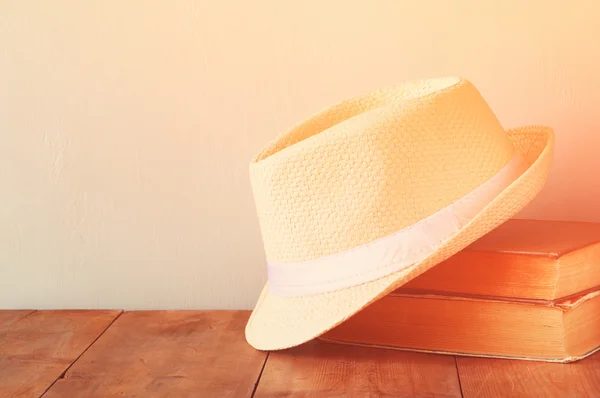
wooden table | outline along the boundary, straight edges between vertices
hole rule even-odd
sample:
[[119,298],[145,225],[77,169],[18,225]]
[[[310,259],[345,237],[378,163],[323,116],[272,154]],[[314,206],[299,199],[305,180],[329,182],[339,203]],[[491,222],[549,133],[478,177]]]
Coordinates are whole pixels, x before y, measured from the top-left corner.
[[394,351],[380,349],[344,346],[314,341],[293,349],[268,353],[256,351],[246,343],[243,332],[249,311],[0,311],[0,397],[252,397],[587,397],[600,397],[600,353],[579,362],[567,364],[469,358]]

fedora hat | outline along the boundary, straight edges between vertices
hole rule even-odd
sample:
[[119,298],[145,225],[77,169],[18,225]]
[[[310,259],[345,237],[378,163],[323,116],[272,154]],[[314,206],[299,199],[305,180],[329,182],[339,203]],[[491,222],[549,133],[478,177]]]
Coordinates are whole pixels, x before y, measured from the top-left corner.
[[373,302],[459,251],[512,217],[534,198],[545,183],[552,161],[554,134],[549,127],[531,126],[507,130],[502,127],[489,106],[473,84],[459,76],[408,82],[349,99],[322,111],[275,138],[250,163],[250,180],[267,263],[267,281],[246,326],[246,340],[258,350],[279,350],[302,344],[326,332]]

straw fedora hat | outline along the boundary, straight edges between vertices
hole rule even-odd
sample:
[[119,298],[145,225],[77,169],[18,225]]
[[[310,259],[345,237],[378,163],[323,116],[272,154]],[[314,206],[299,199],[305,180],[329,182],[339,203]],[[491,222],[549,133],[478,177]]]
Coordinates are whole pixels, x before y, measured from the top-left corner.
[[545,183],[552,159],[555,134],[549,127],[533,126],[505,130],[473,84],[459,76],[409,82],[350,99],[328,108],[275,138],[250,162],[250,178],[267,261],[268,280],[246,326],[246,340],[258,350],[279,350],[302,344],[326,332],[373,302],[459,251],[513,216],[535,197]]

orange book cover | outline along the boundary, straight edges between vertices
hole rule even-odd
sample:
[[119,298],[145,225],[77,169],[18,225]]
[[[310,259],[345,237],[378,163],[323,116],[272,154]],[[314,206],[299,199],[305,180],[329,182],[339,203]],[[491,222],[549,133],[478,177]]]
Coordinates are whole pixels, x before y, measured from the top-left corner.
[[439,264],[403,286],[399,291],[431,292],[535,299],[554,300],[600,286],[600,223],[523,220],[510,220],[447,260]]
[[591,223],[521,220],[510,220],[459,253],[371,305],[321,337],[332,342],[464,355],[502,357],[563,362],[571,362],[582,358],[597,350],[600,345],[600,224]]
[[393,293],[383,298],[323,335],[320,339],[331,342],[406,350],[462,355],[535,360],[554,362],[573,362],[592,354],[600,348],[600,288],[560,300],[510,300],[488,297],[465,297],[454,295],[443,296],[430,294]]

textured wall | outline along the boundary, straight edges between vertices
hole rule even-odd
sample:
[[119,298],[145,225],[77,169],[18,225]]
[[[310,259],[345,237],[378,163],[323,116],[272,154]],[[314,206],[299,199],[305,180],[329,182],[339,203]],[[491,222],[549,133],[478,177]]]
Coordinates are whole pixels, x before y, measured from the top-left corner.
[[522,213],[523,217],[600,221],[600,3],[594,0],[422,1],[323,1],[299,2],[260,1],[70,1],[0,1],[0,307],[251,308],[265,279],[264,256],[249,187],[247,164],[251,157],[277,133],[332,102],[371,89],[409,79],[445,75],[464,75],[477,85],[506,127],[534,123],[552,124],[557,134],[555,165],[545,191]]

